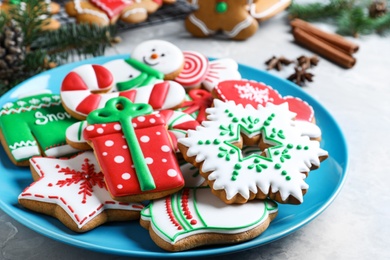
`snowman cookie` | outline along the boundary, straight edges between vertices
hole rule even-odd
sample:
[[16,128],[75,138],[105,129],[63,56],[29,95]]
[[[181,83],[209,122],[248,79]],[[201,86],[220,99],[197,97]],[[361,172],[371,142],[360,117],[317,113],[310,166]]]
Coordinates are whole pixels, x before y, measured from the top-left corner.
[[112,74],[114,78],[114,88],[120,91],[126,90],[155,83],[164,80],[172,80],[181,72],[184,65],[184,56],[181,50],[176,46],[168,41],[160,40],[150,40],[138,44],[133,50],[130,57],[127,59],[117,59],[103,64]]

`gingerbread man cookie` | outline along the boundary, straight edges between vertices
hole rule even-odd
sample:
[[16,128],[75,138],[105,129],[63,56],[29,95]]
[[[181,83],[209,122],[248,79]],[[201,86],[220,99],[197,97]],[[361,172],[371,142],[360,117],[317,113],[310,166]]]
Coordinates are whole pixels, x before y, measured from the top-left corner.
[[197,10],[188,16],[185,22],[186,29],[195,37],[207,37],[215,34],[222,31],[228,38],[236,40],[244,40],[253,35],[258,30],[258,23],[249,13],[247,9],[249,4],[250,5],[257,2],[257,0],[187,0],[193,5],[197,6]]
[[[226,203],[244,203],[253,199],[263,199],[268,197],[282,203],[290,203],[297,204],[302,203],[304,195],[309,187],[305,180],[310,170],[318,168],[321,162],[327,158],[328,154],[325,150],[321,149],[319,141],[314,141],[303,135],[301,130],[293,125],[294,114],[288,110],[288,104],[275,105],[271,103],[259,107],[236,105],[233,101],[225,102],[215,99],[214,107],[207,109],[208,121],[204,121],[195,131],[188,131],[188,137],[179,139],[179,148],[185,159],[199,168],[201,173],[207,180],[214,193]],[[261,152],[244,156],[241,149],[246,146],[259,147]]]
[[69,16],[75,17],[78,23],[83,23],[96,24],[100,26],[106,26],[117,23],[118,18],[125,22],[132,23],[137,23],[145,21],[147,19],[148,15],[156,11],[163,4],[158,0],[87,0],[73,0],[65,4],[65,9]]
[[76,232],[86,232],[106,222],[115,221],[125,221],[138,219],[143,205],[138,203],[123,203],[115,201],[111,199],[106,187],[103,174],[92,151],[88,151],[69,159],[62,159],[35,157],[31,159],[31,169],[34,182],[19,195],[19,203],[28,209],[55,217],[72,230]]

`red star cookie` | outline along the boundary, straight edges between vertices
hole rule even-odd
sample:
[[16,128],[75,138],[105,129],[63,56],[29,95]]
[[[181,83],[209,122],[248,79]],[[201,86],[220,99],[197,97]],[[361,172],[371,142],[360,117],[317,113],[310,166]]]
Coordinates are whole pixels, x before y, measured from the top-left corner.
[[70,159],[62,159],[35,157],[30,160],[33,177],[35,181],[19,195],[19,203],[25,207],[31,210],[53,216],[57,218],[70,229],[76,232],[84,232],[92,229],[108,221],[118,221],[138,219],[142,205],[137,203],[123,203],[112,200],[106,188],[104,177],[92,151],[88,151],[80,154]]

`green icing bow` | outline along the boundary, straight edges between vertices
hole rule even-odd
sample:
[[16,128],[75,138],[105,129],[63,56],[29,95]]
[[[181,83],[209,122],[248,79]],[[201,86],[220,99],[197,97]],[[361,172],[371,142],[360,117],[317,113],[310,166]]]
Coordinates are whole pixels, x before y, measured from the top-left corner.
[[118,97],[109,100],[106,104],[104,108],[98,109],[90,113],[87,118],[88,124],[100,124],[116,122],[120,122],[127,143],[132,157],[137,177],[142,191],[151,190],[155,189],[156,187],[153,177],[144,159],[144,156],[141,148],[138,142],[134,128],[132,124],[132,119],[136,117],[152,113],[153,109],[149,104],[135,104],[125,97]]

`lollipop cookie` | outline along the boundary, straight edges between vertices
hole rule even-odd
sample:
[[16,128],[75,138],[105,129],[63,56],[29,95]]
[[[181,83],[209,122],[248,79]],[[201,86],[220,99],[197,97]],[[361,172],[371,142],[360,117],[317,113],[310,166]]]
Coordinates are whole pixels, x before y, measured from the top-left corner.
[[[282,203],[302,203],[304,195],[308,189],[308,185],[305,180],[310,170],[318,168],[320,164],[328,155],[326,151],[321,149],[318,141],[314,141],[303,135],[301,130],[293,125],[294,114],[288,110],[288,104],[275,105],[271,103],[259,107],[236,105],[233,101],[225,102],[215,99],[213,107],[208,109],[208,121],[204,121],[195,131],[188,131],[188,136],[179,140],[179,148],[185,159],[199,168],[202,176],[206,178],[214,193],[226,203],[246,203],[248,200],[270,198]],[[241,149],[244,146],[252,146],[260,148],[262,152],[243,156]]]
[[226,80],[237,80],[241,79],[241,75],[238,70],[238,66],[237,62],[232,59],[228,58],[218,59],[210,61],[202,54],[194,51],[183,51],[184,59],[184,67],[181,72],[174,80],[179,83],[188,90],[203,87],[209,91],[210,91],[220,82]]

